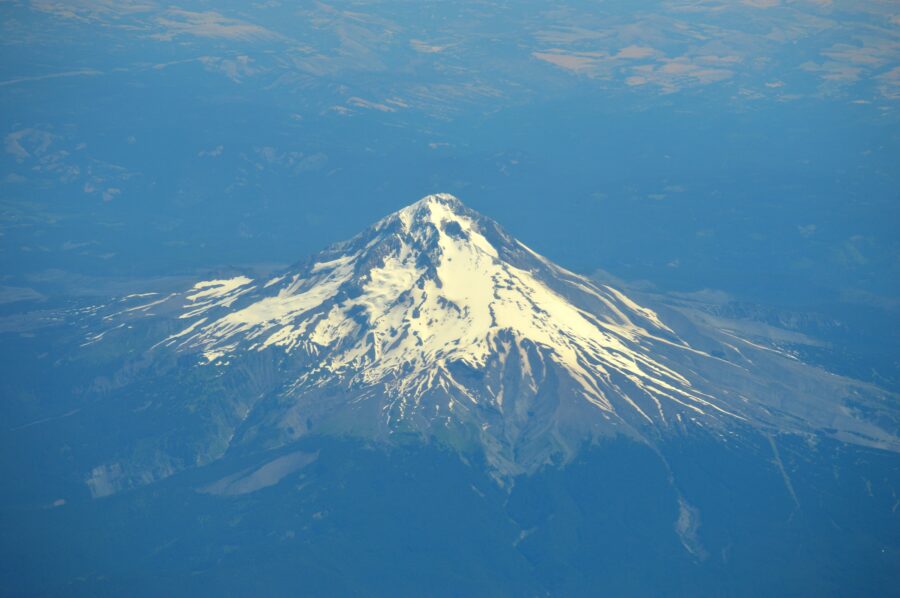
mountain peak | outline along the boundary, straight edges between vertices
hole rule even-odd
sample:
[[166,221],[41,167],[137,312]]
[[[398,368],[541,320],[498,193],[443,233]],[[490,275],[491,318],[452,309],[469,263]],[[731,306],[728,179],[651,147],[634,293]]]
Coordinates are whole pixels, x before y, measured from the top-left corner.
[[756,425],[796,431],[827,428],[863,444],[898,447],[897,438],[849,414],[839,398],[851,392],[848,386],[814,372],[799,372],[789,358],[726,334],[693,347],[652,311],[619,292],[556,266],[447,193],[428,196],[384,218],[366,231],[264,281],[246,277],[199,282],[186,292],[143,306],[130,306],[122,314],[138,314],[164,303],[174,307],[178,327],[154,349],[199,355],[197,366],[225,371],[263,359],[275,360],[281,374],[271,391],[279,397],[234,442],[266,437],[277,446],[319,429],[388,437],[400,431],[443,438],[454,445],[480,445],[494,468],[506,475],[533,470],[560,453],[568,456],[586,439],[622,433],[645,439],[697,426],[723,434],[736,425]]
[[474,228],[480,228],[477,223],[487,221],[485,217],[467,207],[455,196],[446,193],[430,194],[385,218],[382,223],[400,222],[405,233],[420,231],[424,228],[433,228],[439,233],[464,236]]
[[459,211],[467,208],[460,199],[453,195],[448,193],[437,193],[427,195],[415,202],[402,209],[401,212],[408,210],[416,211],[423,208],[429,208],[436,205],[443,206],[455,211]]
[[388,216],[385,220],[397,218],[408,224],[414,221],[421,221],[436,217],[461,217],[470,211],[459,199],[450,194],[439,193],[428,195]]

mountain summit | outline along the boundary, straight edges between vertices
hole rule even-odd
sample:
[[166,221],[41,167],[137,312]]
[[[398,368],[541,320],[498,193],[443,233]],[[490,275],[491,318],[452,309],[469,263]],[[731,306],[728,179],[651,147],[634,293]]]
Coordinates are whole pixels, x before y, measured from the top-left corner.
[[651,444],[664,437],[702,430],[726,440],[746,426],[795,433],[825,432],[844,441],[898,450],[898,439],[875,423],[886,403],[875,390],[802,364],[788,356],[720,330],[698,328],[673,315],[673,324],[619,292],[553,264],[451,195],[431,195],[379,221],[364,232],[270,278],[258,281],[245,276],[199,282],[186,291],[155,299],[130,299],[105,320],[132,322],[152,315],[165,316],[170,333],[155,343],[148,355],[194,356],[191,368],[208,376],[241,375],[248,391],[215,408],[226,413],[206,454],[252,446],[279,447],[312,432],[387,439],[409,435],[436,440],[463,451],[480,451],[500,477],[532,472],[547,462],[569,459],[583,443],[622,434]]

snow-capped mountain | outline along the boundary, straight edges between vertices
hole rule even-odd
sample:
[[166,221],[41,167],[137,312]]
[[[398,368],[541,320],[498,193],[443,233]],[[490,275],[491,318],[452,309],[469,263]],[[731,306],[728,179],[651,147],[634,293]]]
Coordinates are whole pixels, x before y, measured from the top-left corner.
[[[499,477],[531,472],[553,459],[566,460],[585,442],[622,434],[647,442],[701,428],[727,441],[747,427],[804,434],[823,433],[847,442],[898,450],[900,442],[890,427],[889,403],[876,389],[806,366],[772,348],[739,338],[728,331],[694,325],[673,313],[671,322],[615,290],[553,264],[449,194],[429,196],[385,218],[351,240],[334,245],[304,263],[262,280],[244,276],[199,282],[183,292],[130,296],[100,314],[108,329],[92,334],[87,343],[102,343],[147,321],[156,322],[145,358],[151,361],[179,360],[199,376],[242,378],[219,404],[200,407],[225,413],[216,419],[215,439],[196,451],[198,463],[249,446],[279,447],[313,431],[384,439],[409,433],[463,450],[479,450]],[[179,466],[169,462],[155,478]]]

